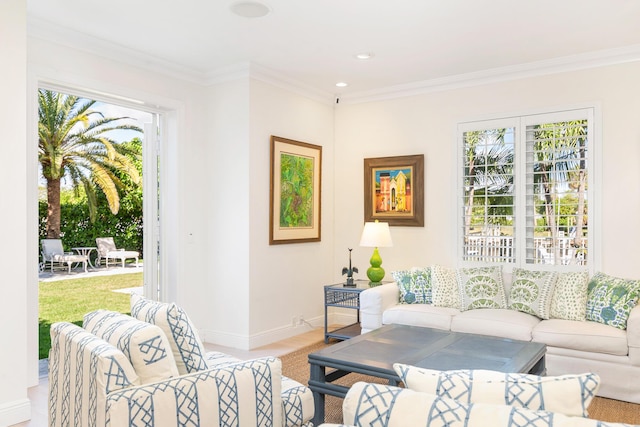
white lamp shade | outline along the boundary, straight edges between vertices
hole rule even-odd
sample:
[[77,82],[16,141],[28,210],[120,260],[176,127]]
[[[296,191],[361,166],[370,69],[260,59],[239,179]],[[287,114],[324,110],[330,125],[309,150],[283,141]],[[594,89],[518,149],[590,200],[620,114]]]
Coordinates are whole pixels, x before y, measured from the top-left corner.
[[393,246],[388,223],[374,221],[376,222],[366,222],[361,237],[360,246],[367,247],[389,247]]

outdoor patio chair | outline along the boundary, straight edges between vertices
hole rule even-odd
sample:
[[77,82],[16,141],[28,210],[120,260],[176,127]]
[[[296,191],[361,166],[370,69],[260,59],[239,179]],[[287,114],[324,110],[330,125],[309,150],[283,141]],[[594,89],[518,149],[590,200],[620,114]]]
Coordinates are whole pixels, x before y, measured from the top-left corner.
[[106,267],[109,267],[109,260],[111,259],[120,260],[124,269],[126,259],[131,259],[135,258],[135,266],[138,267],[139,252],[135,251],[128,251],[116,248],[116,246],[112,237],[106,237],[104,238],[96,238],[96,242],[98,255],[96,262],[96,266],[100,264],[102,258],[105,258]]
[[60,239],[43,239],[41,241],[43,265],[46,270],[47,261],[50,265],[51,272],[53,272],[54,264],[59,264],[66,265],[70,274],[72,265],[76,263],[83,263],[84,271],[87,272],[88,257],[85,255],[76,254],[72,252],[64,252],[63,246]]

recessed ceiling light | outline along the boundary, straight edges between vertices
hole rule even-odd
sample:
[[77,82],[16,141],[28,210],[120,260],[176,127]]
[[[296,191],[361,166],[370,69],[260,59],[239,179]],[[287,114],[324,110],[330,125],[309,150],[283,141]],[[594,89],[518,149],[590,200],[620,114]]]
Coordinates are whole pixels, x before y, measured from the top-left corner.
[[234,3],[230,6],[230,10],[237,15],[242,17],[249,18],[257,18],[265,16],[271,12],[271,10],[269,7],[262,3],[254,1],[241,1]]
[[348,85],[348,83],[344,82],[340,82],[336,83],[336,86],[339,87],[347,87]]
[[374,53],[370,52],[363,52],[355,55],[355,58],[362,60],[367,60],[372,58],[375,56]]

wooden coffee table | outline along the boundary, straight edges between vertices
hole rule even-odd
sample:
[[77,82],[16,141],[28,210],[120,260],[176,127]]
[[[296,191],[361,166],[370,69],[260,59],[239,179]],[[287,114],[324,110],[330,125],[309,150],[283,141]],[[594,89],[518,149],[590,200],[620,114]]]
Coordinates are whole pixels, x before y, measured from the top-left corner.
[[[309,354],[310,374],[309,386],[313,393],[315,408],[314,425],[324,423],[325,396],[330,395],[342,398],[347,394],[348,387],[331,383],[350,373],[359,373],[389,380],[389,384],[397,385],[400,380],[393,368],[393,363],[401,363],[435,370],[480,369],[517,373],[545,374],[545,358],[546,346],[540,343],[520,341],[509,339],[472,334],[451,332],[435,329],[402,325],[387,325],[370,332],[333,345],[316,352]],[[327,372],[325,368],[333,368],[332,372]]]

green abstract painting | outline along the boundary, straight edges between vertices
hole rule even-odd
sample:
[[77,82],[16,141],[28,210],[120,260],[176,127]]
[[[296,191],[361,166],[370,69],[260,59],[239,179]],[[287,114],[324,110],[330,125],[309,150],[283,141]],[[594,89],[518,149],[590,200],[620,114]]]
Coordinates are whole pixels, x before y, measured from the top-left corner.
[[310,157],[281,153],[280,184],[280,216],[279,223],[281,227],[290,227],[297,228],[313,226],[313,206],[314,196],[313,192],[314,178],[314,160]]

